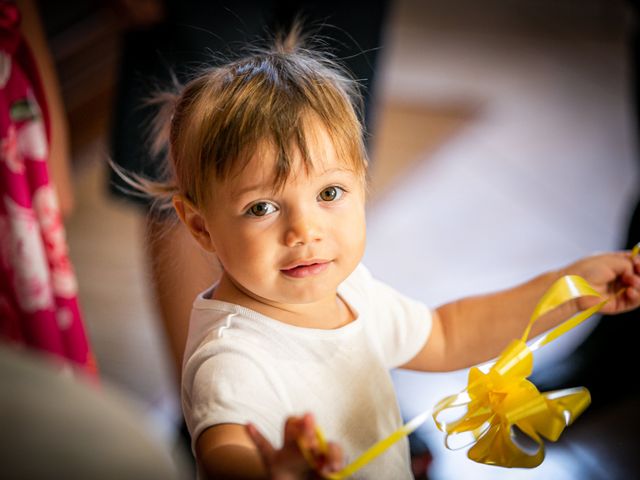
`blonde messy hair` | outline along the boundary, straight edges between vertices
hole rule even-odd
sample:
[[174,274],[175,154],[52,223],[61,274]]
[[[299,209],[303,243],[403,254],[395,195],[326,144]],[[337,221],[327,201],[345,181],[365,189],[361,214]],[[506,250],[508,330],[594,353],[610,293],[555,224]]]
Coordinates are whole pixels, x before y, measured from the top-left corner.
[[356,82],[328,55],[304,48],[298,25],[286,36],[277,37],[270,49],[255,49],[248,55],[226,64],[206,70],[174,92],[166,92],[157,96],[154,101],[161,109],[153,128],[155,139],[153,145],[154,153],[165,151],[168,157],[166,183],[136,179],[139,188],[155,199],[160,207],[170,207],[172,197],[179,193],[198,207],[206,205],[212,179],[223,180],[240,171],[263,142],[267,141],[277,154],[274,189],[281,187],[291,173],[294,150],[299,151],[307,171],[311,165],[305,132],[305,120],[312,116],[320,120],[327,130],[341,159],[364,179],[367,163],[361,119],[362,105]]

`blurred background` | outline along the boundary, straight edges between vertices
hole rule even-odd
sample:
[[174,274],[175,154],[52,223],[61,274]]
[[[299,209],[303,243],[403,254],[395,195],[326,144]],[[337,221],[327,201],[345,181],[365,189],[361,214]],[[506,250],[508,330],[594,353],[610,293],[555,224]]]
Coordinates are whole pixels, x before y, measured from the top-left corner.
[[[639,192],[631,44],[636,21],[631,1],[613,0],[397,0],[390,2],[379,61],[373,108],[371,191],[368,215],[368,245],[365,261],[374,274],[404,292],[434,307],[460,296],[503,288],[593,252],[622,247],[631,213]],[[39,5],[59,75],[70,124],[76,206],[66,223],[70,251],[79,281],[81,306],[102,377],[125,391],[150,413],[157,437],[172,445],[181,420],[174,373],[150,288],[143,238],[143,211],[109,196],[106,177],[112,109],[117,83],[123,23],[108,1],[79,1],[51,2],[40,0]],[[475,465],[460,452],[445,451],[440,433],[430,423],[421,428],[413,440],[416,452],[429,451],[428,478],[543,478],[564,479],[628,478],[637,466],[638,441],[630,429],[638,425],[638,414],[627,417],[640,403],[634,393],[584,415],[549,452],[544,465],[532,471],[513,471]],[[403,413],[408,418],[431,407],[438,399],[464,388],[467,373],[425,374],[394,372]],[[599,322],[594,319],[537,353],[536,374],[551,386],[572,378],[565,362]],[[628,337],[637,327],[621,327],[618,335]]]

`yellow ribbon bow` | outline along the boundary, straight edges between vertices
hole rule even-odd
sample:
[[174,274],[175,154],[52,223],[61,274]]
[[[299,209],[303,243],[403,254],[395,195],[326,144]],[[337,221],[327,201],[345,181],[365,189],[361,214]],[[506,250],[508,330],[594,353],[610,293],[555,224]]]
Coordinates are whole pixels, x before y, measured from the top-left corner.
[[[474,445],[468,450],[468,457],[477,462],[497,466],[532,468],[541,464],[544,458],[544,445],[542,437],[555,442],[566,427],[572,423],[590,404],[590,394],[586,388],[575,388],[542,393],[527,378],[533,371],[533,351],[564,334],[600,310],[609,299],[604,300],[592,307],[580,312],[547,334],[530,347],[525,343],[533,325],[538,318],[569,300],[584,296],[603,297],[579,276],[565,276],[553,284],[538,304],[521,339],[515,340],[505,349],[486,374],[476,367],[470,368],[467,386],[461,393],[444,398],[434,408],[433,417],[437,427],[447,433],[445,443],[449,449],[457,436],[471,437],[471,441],[462,446]],[[441,419],[446,410],[465,408],[461,419],[448,423]],[[530,444],[523,447],[523,441]]]
[[[341,480],[347,478],[420,426],[431,414],[438,428],[446,433],[445,444],[450,449],[472,445],[467,456],[477,462],[495,466],[532,468],[541,464],[544,458],[544,438],[555,442],[562,433],[588,406],[591,400],[588,390],[582,387],[541,393],[527,378],[533,371],[533,351],[563,335],[596,313],[608,302],[608,298],[589,308],[578,313],[542,337],[529,347],[526,342],[533,325],[540,317],[570,300],[585,296],[603,297],[579,276],[569,275],[561,278],[552,285],[539,301],[521,338],[511,342],[486,373],[476,367],[470,368],[467,387],[460,393],[446,397],[436,404],[432,412],[426,411],[415,417],[386,438],[376,443],[353,462],[338,472],[324,475],[328,480]],[[458,411],[464,409],[462,417],[452,422],[441,419],[448,410]],[[318,426],[316,431],[322,450],[326,450],[326,441]],[[471,438],[464,445],[450,446],[462,437]],[[635,258],[640,252],[640,242],[632,249],[631,256]],[[312,466],[314,461],[303,447],[303,453]],[[625,291],[623,287],[615,296]]]

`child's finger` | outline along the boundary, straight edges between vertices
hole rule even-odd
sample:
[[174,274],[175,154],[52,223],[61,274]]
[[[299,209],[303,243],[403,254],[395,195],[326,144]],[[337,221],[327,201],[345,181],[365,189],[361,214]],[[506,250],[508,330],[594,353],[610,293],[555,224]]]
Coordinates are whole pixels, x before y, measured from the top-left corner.
[[298,443],[299,439],[303,434],[304,430],[303,421],[303,417],[296,417],[292,416],[292,417],[287,418],[284,428],[284,437],[283,448],[298,448]]
[[320,447],[316,430],[315,420],[312,414],[308,413],[303,416],[302,420],[303,432],[302,431],[304,444],[314,455],[317,454]]
[[631,288],[640,289],[640,276],[636,274],[630,273],[626,273],[622,275],[622,280],[623,282],[626,286]]
[[633,272],[634,268],[634,260],[627,253],[622,255],[615,255],[611,256],[606,259],[606,263],[615,271],[617,275],[620,275]]
[[253,424],[249,423],[246,426],[246,431],[249,436],[256,447],[262,458],[265,465],[271,464],[273,459],[275,455],[275,450],[271,444],[258,430]]
[[322,472],[327,473],[336,472],[342,469],[344,464],[344,458],[342,450],[338,444],[332,442],[328,442],[327,445],[326,461],[322,468]]
[[629,287],[626,291],[626,295],[629,302],[631,308],[634,308],[638,306],[640,302],[640,288],[634,287]]

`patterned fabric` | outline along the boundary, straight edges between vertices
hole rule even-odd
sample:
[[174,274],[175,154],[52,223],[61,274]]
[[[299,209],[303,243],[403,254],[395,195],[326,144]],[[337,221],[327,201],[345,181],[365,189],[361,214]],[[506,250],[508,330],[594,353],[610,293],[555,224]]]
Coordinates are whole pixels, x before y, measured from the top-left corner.
[[51,353],[93,374],[96,370],[83,325],[77,298],[77,281],[68,255],[64,229],[54,189],[50,182],[47,163],[50,131],[49,120],[42,87],[33,57],[19,30],[20,15],[16,5],[0,0],[0,339]]

